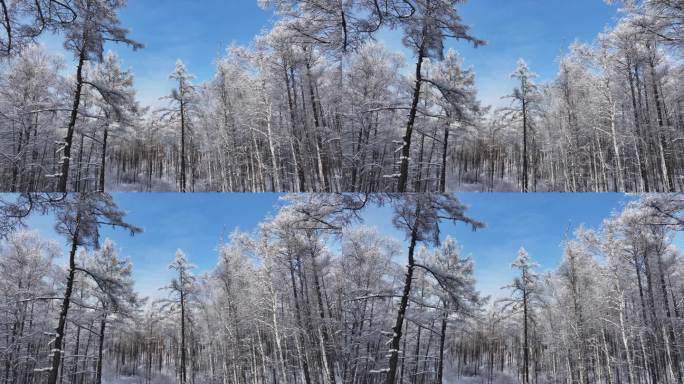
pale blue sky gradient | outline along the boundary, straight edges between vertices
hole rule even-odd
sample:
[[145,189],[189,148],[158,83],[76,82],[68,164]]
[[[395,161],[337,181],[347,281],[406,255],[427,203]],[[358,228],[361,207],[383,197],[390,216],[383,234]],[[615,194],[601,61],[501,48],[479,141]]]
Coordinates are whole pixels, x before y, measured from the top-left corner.
[[[517,59],[521,57],[528,61],[532,70],[540,75],[540,80],[548,80],[557,73],[557,59],[573,41],[592,41],[605,27],[614,23],[618,16],[617,7],[608,5],[602,0],[469,0],[459,7],[464,21],[471,26],[474,35],[487,41],[489,45],[475,49],[464,43],[448,42],[447,47],[455,47],[464,57],[466,66],[475,68],[481,98],[485,104],[503,105],[500,97],[509,93],[514,84],[509,75],[514,70]],[[231,43],[247,45],[253,41],[254,36],[271,26],[275,19],[271,11],[259,9],[255,0],[130,0],[121,13],[122,24],[131,30],[131,37],[146,45],[145,49],[135,52],[120,46],[108,46],[123,58],[125,67],[130,67],[136,75],[136,84],[140,100],[146,105],[161,105],[159,98],[167,94],[173,85],[167,78],[174,68],[177,59],[182,59],[199,81],[205,81],[213,77],[215,61]],[[402,47],[400,31],[384,31],[376,38],[392,49],[405,52],[407,65],[413,65],[410,53]],[[52,37],[44,40],[51,49],[60,50],[61,44],[59,37]]]

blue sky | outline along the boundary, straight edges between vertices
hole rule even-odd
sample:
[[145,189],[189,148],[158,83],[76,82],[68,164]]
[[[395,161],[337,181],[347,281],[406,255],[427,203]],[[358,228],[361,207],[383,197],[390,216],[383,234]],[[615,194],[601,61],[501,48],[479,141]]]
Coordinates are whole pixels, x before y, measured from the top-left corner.
[[[171,275],[167,268],[178,248],[183,249],[191,261],[198,266],[197,273],[209,271],[217,263],[217,247],[222,237],[238,228],[250,232],[264,219],[275,213],[279,204],[279,194],[115,194],[115,198],[120,207],[128,212],[128,221],[145,228],[145,233],[131,238],[127,233],[104,228],[103,235],[113,238],[124,256],[130,257],[134,264],[137,289],[145,295],[156,296],[161,294],[157,289],[169,281]],[[442,224],[443,236],[451,235],[462,245],[464,253],[472,256],[476,263],[476,274],[479,289],[485,294],[499,296],[506,294],[500,288],[511,280],[514,275],[510,265],[522,245],[541,265],[539,272],[556,268],[561,258],[561,243],[568,227],[572,229],[582,224],[596,229],[612,212],[618,211],[633,197],[617,194],[484,194],[467,193],[458,195],[464,203],[471,206],[470,216],[486,223],[488,227],[475,233],[464,225]],[[365,225],[376,227],[383,233],[403,240],[402,235],[392,227],[389,208],[370,208],[364,213]],[[47,217],[33,217],[29,225],[46,236],[57,239],[66,248],[65,241],[54,234],[52,218]],[[396,261],[405,262],[405,246]],[[678,244],[684,246],[680,237]]]
[[[489,42],[487,46],[475,49],[463,43],[447,44],[461,52],[467,66],[475,68],[481,97],[485,104],[502,105],[501,96],[509,93],[514,84],[509,77],[519,56],[525,58],[541,80],[552,78],[557,71],[557,57],[574,41],[591,41],[608,25],[613,24],[618,15],[617,6],[609,6],[602,0],[470,0],[459,7],[464,21],[471,26],[474,35]],[[159,98],[168,93],[172,86],[167,78],[177,59],[182,59],[201,82],[207,80],[213,75],[215,61],[231,43],[246,45],[262,30],[269,27],[274,20],[273,13],[258,8],[256,0],[129,0],[127,7],[120,12],[123,25],[132,30],[131,37],[145,44],[146,48],[136,52],[124,47],[110,46],[135,73],[139,97],[144,104],[160,105]],[[410,53],[402,47],[400,33],[393,31],[383,31],[377,38],[392,49]],[[55,37],[46,39],[47,46],[56,50],[60,48],[61,41]],[[406,64],[411,65],[410,56]]]

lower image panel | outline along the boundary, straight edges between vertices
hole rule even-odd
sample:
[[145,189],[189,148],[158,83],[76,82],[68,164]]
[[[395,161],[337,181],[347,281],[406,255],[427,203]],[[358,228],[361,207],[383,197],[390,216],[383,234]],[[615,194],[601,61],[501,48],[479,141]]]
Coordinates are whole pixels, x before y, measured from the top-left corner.
[[0,194],[0,376],[6,383],[303,383],[343,384],[372,383],[682,383],[684,361],[684,195],[560,194],[377,194],[373,195],[335,194],[69,194]]

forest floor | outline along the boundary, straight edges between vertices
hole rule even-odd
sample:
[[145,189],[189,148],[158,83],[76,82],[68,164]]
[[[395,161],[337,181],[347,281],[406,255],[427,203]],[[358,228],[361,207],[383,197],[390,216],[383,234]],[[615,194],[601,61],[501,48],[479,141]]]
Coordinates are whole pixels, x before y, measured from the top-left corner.
[[[491,379],[487,377],[478,376],[474,377],[467,377],[453,378],[445,377],[444,384],[515,384],[519,382],[514,377],[507,375],[497,375]],[[174,378],[169,376],[156,376],[149,382],[141,376],[132,376],[130,377],[121,377],[115,378],[107,377],[103,378],[103,384],[174,384],[175,382]]]

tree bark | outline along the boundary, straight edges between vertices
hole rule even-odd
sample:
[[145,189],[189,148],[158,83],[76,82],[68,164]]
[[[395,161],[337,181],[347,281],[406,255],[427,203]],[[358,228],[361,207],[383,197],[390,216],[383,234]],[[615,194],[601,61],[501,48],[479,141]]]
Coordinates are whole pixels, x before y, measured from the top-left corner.
[[418,51],[418,53],[415,76],[416,76],[413,98],[408,121],[403,139],[401,156],[400,175],[398,181],[398,192],[405,193],[407,189],[408,178],[411,149],[411,145],[412,135],[417,113],[418,104],[419,104],[422,82],[422,67],[425,55],[425,42],[426,26],[423,27],[423,41]]
[[443,384],[444,355],[444,351],[447,326],[448,308],[446,304],[444,307],[444,313],[441,322],[440,344],[439,351],[439,359],[438,364],[437,379],[436,384]]
[[102,373],[103,353],[103,349],[105,336],[106,324],[106,314],[104,314],[100,322],[100,328],[98,350],[98,358],[96,370],[96,384],[102,384]]
[[[71,111],[69,123],[67,129],[67,133],[64,139],[63,146],[62,157],[58,161],[62,163],[60,176],[57,188],[57,191],[66,193],[68,188],[67,189],[69,175],[71,151],[73,142],[73,138],[75,127],[78,117],[83,85],[83,67],[86,60],[86,50],[83,46],[79,55],[76,77],[76,89],[75,89],[73,105]],[[86,38],[86,32],[84,32],[84,41]]]
[[105,192],[105,188],[106,158],[107,145],[108,135],[108,126],[105,126],[103,137],[102,147],[101,160],[101,165],[99,179],[99,192]]
[[[400,343],[402,335],[402,330],[409,299],[415,266],[414,253],[417,242],[418,230],[418,223],[414,223],[411,233],[410,243],[408,253],[408,263],[404,289],[402,295],[395,325],[393,328],[393,337],[390,343],[389,360],[389,371],[388,369],[385,384],[393,384],[395,383],[399,354]],[[419,217],[421,213],[420,205],[416,207],[415,217]]]
[[52,364],[48,379],[47,384],[56,384],[58,380],[58,376],[62,355],[62,349],[67,317],[70,305],[71,296],[75,279],[76,265],[75,258],[78,247],[80,233],[81,213],[79,210],[76,217],[75,227],[71,242],[71,249],[69,255],[69,269],[67,279],[65,292],[61,308],[55,339],[52,348]]

